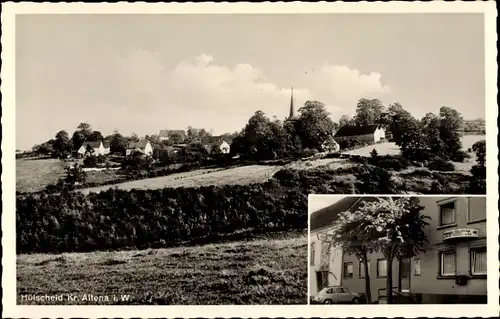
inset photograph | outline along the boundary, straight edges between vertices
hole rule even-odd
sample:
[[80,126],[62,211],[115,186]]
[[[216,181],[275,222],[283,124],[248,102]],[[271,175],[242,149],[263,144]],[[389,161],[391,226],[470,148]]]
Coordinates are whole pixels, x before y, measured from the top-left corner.
[[310,195],[308,204],[310,217],[309,250],[309,292],[310,304],[487,304],[486,201],[486,196],[362,196]]

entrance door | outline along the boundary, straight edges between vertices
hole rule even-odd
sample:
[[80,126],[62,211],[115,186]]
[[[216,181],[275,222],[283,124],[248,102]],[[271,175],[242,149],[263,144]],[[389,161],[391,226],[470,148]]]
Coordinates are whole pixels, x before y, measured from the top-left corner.
[[410,288],[411,268],[411,260],[410,258],[407,258],[400,260],[400,265],[399,269],[400,277],[400,291],[403,292],[410,292]]
[[322,272],[318,271],[316,273],[316,277],[317,291],[319,292],[324,288],[323,283]]

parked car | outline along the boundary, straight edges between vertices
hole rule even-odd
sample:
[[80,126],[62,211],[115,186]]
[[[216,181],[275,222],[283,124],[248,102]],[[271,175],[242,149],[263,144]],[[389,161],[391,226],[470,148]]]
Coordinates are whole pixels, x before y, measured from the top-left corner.
[[330,286],[325,288],[324,288],[313,298],[312,303],[319,304],[329,304],[350,303],[357,304],[361,303],[362,297],[359,293],[350,292],[348,288],[343,286]]

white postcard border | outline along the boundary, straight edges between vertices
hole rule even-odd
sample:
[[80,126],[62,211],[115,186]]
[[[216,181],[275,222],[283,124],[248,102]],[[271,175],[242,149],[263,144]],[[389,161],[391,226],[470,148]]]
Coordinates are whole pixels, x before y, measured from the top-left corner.
[[[168,4],[124,3],[100,3],[96,4],[78,3],[4,3],[1,17],[2,21],[2,82],[1,89],[3,98],[2,105],[2,199],[3,203],[2,226],[3,235],[2,240],[3,253],[2,260],[3,317],[124,317],[246,317],[339,317],[466,317],[495,316],[499,314],[498,273],[498,205],[498,149],[491,146],[496,145],[498,109],[496,98],[497,93],[496,40],[496,5],[494,1],[484,2],[401,2],[378,2],[292,3],[172,3]],[[328,307],[311,305],[281,306],[20,306],[16,304],[15,204],[15,46],[15,14],[47,14],[51,13],[64,14],[136,14],[140,13],[157,14],[214,14],[257,13],[261,14],[292,13],[434,13],[432,12],[467,13],[485,13],[486,77],[486,116],[488,175],[487,185],[489,218],[487,224],[488,264],[488,305],[383,305],[337,306]]]

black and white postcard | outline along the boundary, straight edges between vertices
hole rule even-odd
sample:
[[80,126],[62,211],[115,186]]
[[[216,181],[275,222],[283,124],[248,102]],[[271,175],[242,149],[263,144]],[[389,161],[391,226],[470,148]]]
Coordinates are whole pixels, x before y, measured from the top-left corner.
[[[2,181],[3,315],[9,317],[165,317],[253,317],[490,316],[498,314],[498,240],[498,172],[496,80],[496,9],[493,1],[476,2],[300,3],[7,3],[2,6]],[[307,198],[317,195],[339,197],[340,210],[315,218]],[[367,207],[351,203],[352,198],[369,198],[379,204]],[[401,304],[397,311],[388,311],[391,304]]]

